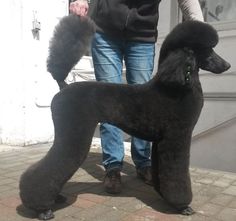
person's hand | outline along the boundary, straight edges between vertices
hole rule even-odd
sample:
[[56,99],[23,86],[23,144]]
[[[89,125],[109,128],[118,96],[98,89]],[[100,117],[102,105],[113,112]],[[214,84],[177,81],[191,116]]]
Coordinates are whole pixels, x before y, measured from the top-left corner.
[[88,12],[88,8],[89,8],[87,0],[77,0],[75,1],[70,3],[70,5],[69,9],[71,13],[81,16],[86,16]]

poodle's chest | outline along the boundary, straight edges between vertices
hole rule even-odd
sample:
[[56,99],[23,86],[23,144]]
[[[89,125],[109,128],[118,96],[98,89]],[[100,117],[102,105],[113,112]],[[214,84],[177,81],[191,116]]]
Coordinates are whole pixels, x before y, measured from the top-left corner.
[[203,97],[201,93],[190,93],[186,95],[179,97],[162,99],[162,101],[160,107],[158,111],[158,115],[161,115],[163,120],[170,123],[171,125],[171,122],[181,122],[185,121],[190,123],[194,120],[199,117],[201,110],[203,106]]

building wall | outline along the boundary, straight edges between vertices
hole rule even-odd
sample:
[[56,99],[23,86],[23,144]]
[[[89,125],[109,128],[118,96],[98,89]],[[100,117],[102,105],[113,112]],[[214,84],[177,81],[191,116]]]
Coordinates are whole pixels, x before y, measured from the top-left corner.
[[[0,142],[13,145],[25,145],[40,142],[45,142],[53,139],[53,128],[49,106],[44,105],[46,102],[48,104],[53,96],[58,90],[56,85],[49,74],[46,70],[46,63],[48,43],[55,25],[58,21],[58,19],[68,12],[67,1],[58,1],[54,0],[48,1],[30,0],[32,1],[22,0],[9,0],[3,2],[0,11],[1,21],[1,25],[3,32],[3,36],[1,36],[1,58],[3,62],[1,66],[0,85]],[[39,33],[39,37],[33,35],[32,31],[34,18],[40,22],[41,26]],[[38,94],[42,94],[38,100]]]
[[[1,58],[0,87],[0,143],[15,145],[24,145],[52,141],[53,139],[53,126],[51,118],[50,103],[53,96],[58,90],[57,85],[50,75],[46,70],[46,61],[48,50],[48,44],[55,25],[62,16],[68,14],[68,2],[65,0],[52,0],[48,1],[32,0],[9,0],[2,2],[0,10],[0,24],[3,30],[0,39],[1,48],[0,52]],[[236,47],[236,28],[230,23],[212,23],[219,30],[220,42],[215,50],[232,64],[232,68],[225,74],[218,76],[202,72],[200,76],[206,98],[204,107],[198,123],[194,131],[195,140],[192,145],[193,153],[198,151],[201,146],[199,157],[204,150],[204,146],[209,145],[209,139],[206,143],[206,134],[218,125],[223,125],[235,117],[236,104],[235,98],[227,99],[228,95],[235,97],[236,71],[235,55]],[[159,50],[162,42],[165,36],[173,26],[179,22],[181,17],[177,5],[177,1],[165,0],[160,5],[159,36],[156,49],[156,64],[158,58]],[[33,26],[32,23],[35,18],[41,23],[41,29],[38,36],[33,35],[32,30]],[[231,147],[233,142],[236,142],[234,135],[230,137],[220,135],[227,145]],[[193,162],[199,162],[199,158],[193,158]],[[213,139],[216,135],[212,136],[212,132],[209,138]],[[154,74],[158,68],[155,65]],[[221,130],[222,134],[228,130]],[[227,98],[222,100],[222,95]],[[229,28],[230,24],[233,28]]]

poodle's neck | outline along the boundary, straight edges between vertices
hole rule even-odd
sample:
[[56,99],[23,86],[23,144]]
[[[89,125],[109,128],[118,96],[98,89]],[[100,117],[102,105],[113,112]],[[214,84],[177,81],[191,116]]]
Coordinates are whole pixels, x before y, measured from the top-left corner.
[[160,81],[158,77],[158,74],[156,74],[153,78],[152,80],[147,83],[148,86],[154,88],[160,93],[164,94],[169,97],[175,97],[173,98],[180,97],[185,96],[185,95],[190,93],[194,93],[195,90],[199,91],[198,92],[202,90],[200,82],[196,82],[195,84],[189,84],[183,85],[172,83],[167,84],[167,83]]

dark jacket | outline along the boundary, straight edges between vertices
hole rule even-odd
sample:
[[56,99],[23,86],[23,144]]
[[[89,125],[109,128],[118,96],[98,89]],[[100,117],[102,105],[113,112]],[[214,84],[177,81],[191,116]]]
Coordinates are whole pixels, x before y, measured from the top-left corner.
[[158,11],[160,0],[97,0],[93,11],[92,16],[97,26],[97,31],[114,37],[121,38],[127,40],[147,42],[155,42],[157,38],[157,26],[159,15]]

